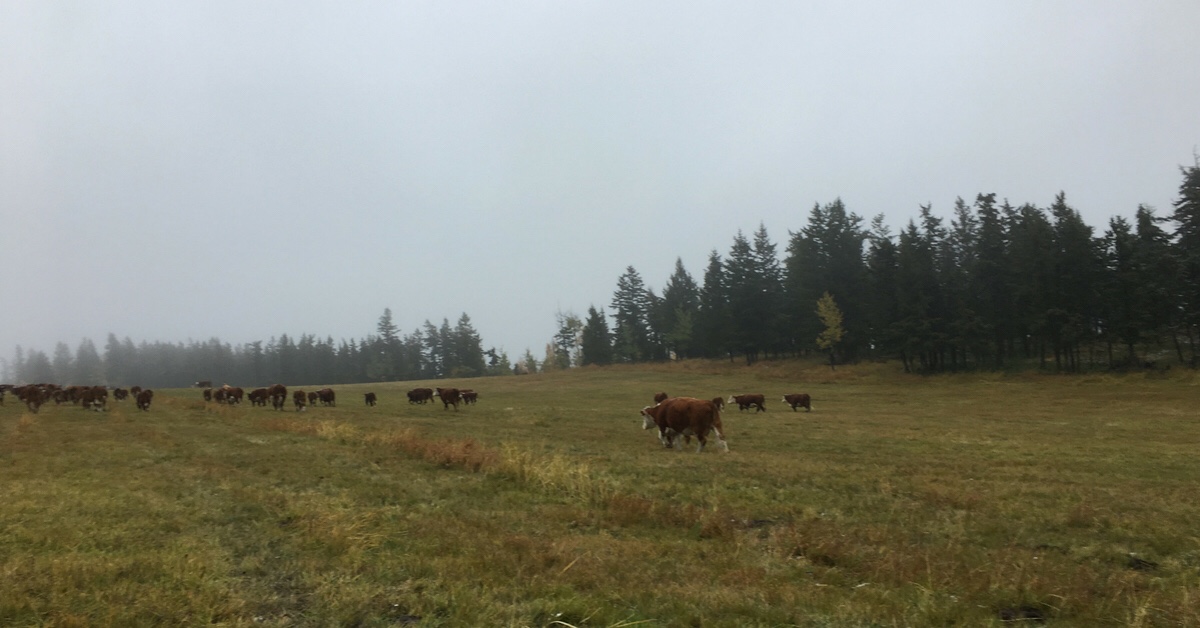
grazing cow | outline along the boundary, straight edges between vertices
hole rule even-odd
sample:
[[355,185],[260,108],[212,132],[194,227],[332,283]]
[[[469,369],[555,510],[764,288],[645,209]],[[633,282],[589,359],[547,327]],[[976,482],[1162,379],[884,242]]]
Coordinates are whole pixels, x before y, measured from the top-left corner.
[[145,389],[140,391],[136,397],[137,409],[144,411],[148,411],[150,407],[153,397],[153,391],[149,389]]
[[319,394],[315,391],[307,393],[309,405],[315,406],[319,398]]
[[273,408],[277,410],[283,410],[284,408],[287,396],[287,390],[285,386],[281,384],[274,384],[268,388],[268,395],[271,400]]
[[203,388],[213,388],[212,380],[202,380],[194,383],[192,387]]
[[305,411],[308,397],[304,391],[300,390],[296,390],[293,394],[293,399],[296,412],[301,412]]
[[375,392],[366,392],[364,396],[365,405],[370,406],[375,406],[377,402],[377,398]]
[[703,451],[710,431],[714,433],[722,449],[728,452],[728,446],[724,436],[719,410],[712,401],[685,397],[669,398],[654,406],[648,406],[642,409],[643,428],[648,429],[658,426],[660,442],[667,448],[672,448],[676,437],[694,435],[699,442],[697,452]]
[[731,395],[726,403],[731,404],[737,403],[740,411],[745,410],[752,406],[757,407],[756,412],[761,411],[766,412],[764,404],[765,400],[764,395],[760,394],[746,394],[742,395]]
[[660,402],[664,401],[669,398],[668,394],[664,392],[658,392],[653,397],[655,404],[662,403]]
[[436,388],[437,394],[443,402],[445,411],[452,405],[458,410],[458,405],[461,400],[461,394],[458,388]]
[[477,402],[478,394],[475,390],[466,389],[460,391],[461,398],[464,404],[468,404],[472,405]]
[[248,393],[247,397],[253,407],[266,407],[269,395],[266,388],[257,388]]
[[415,403],[424,404],[433,400],[434,392],[432,388],[414,388],[407,393],[408,395],[409,403]]
[[803,393],[799,393],[795,394],[788,394],[783,396],[783,402],[791,406],[794,412],[798,407],[805,407],[807,411],[811,411],[811,398],[809,394]]
[[336,396],[334,391],[330,388],[324,388],[317,391],[318,397],[324,406],[332,406],[336,407]]

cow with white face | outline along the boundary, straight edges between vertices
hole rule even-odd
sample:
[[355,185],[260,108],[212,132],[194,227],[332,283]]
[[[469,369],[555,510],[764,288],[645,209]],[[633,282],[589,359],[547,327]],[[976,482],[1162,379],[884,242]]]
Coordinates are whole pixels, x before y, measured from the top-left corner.
[[649,429],[654,426],[658,426],[660,442],[667,448],[672,448],[677,436],[695,436],[699,444],[696,452],[702,452],[707,442],[707,438],[710,433],[715,434],[719,445],[724,451],[728,451],[719,411],[713,401],[684,397],[678,397],[669,399],[654,406],[648,406],[642,409],[643,429]]

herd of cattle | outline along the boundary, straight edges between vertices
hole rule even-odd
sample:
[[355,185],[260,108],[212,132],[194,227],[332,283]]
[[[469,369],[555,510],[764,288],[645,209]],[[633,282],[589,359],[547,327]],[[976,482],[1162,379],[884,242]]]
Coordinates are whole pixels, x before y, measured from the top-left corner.
[[[721,420],[721,412],[724,407],[736,404],[741,412],[754,407],[755,412],[766,411],[764,394],[731,395],[727,400],[722,397],[705,400],[689,397],[670,397],[665,391],[654,395],[654,404],[642,408],[643,429],[659,428],[659,440],[665,448],[673,448],[679,436],[683,436],[686,444],[694,436],[698,442],[697,452],[704,450],[710,433],[714,435],[723,451],[729,450]],[[52,401],[56,404],[69,403],[97,411],[107,410],[109,390],[106,386],[64,386],[42,383],[19,386],[0,385],[0,405],[4,404],[5,395],[10,392],[32,412],[37,413],[42,405]],[[204,401],[237,405],[245,398],[254,406],[266,407],[268,401],[275,410],[285,410],[289,392],[282,383],[252,390],[247,395],[242,388],[226,384],[215,389],[207,380],[194,384],[203,388],[202,394]],[[477,403],[478,393],[470,389],[446,388],[414,388],[406,393],[410,404],[433,403],[435,397],[441,400],[445,409]],[[296,412],[305,412],[310,405],[336,406],[336,392],[329,387],[314,391],[293,390],[291,398]],[[112,398],[118,402],[134,396],[138,410],[149,411],[154,391],[136,386],[129,389],[112,388]],[[811,412],[812,404],[810,395],[805,393],[785,394],[781,400],[795,412],[800,406]],[[375,407],[378,398],[374,392],[365,392],[364,404]]]
[[[0,385],[0,405],[4,405],[5,395],[10,392],[33,413],[37,413],[44,404],[51,402],[56,404],[69,403],[97,411],[106,410],[108,406],[109,390],[106,386],[64,386],[48,383],[40,383],[19,386],[7,385]],[[153,399],[153,391],[135,386],[129,389],[119,388],[112,389],[112,398],[116,401],[123,401],[133,396],[138,410],[148,411]]]
[[[721,420],[721,410],[727,405],[737,404],[740,412],[754,407],[756,412],[765,411],[765,396],[761,394],[731,395],[727,401],[721,397],[705,400],[689,397],[670,397],[665,391],[654,394],[655,404],[642,408],[643,429],[659,428],[659,440],[665,448],[673,448],[678,437],[683,436],[686,443],[690,443],[691,436],[695,436],[698,442],[697,452],[703,451],[710,433],[714,434],[723,451],[729,450]],[[783,401],[796,411],[800,406],[811,412],[811,396],[805,393],[783,395]]]

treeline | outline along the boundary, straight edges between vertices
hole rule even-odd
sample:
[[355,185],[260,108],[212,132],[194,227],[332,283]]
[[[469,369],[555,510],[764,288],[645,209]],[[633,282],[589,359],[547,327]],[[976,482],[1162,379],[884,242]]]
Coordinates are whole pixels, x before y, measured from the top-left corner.
[[1200,322],[1200,161],[1182,170],[1183,182],[1170,216],[1159,217],[1151,207],[1139,206],[1132,220],[1114,216],[1101,234],[1086,224],[1061,192],[1050,207],[1013,206],[991,194],[979,194],[972,204],[958,198],[948,223],[927,207],[898,234],[892,234],[880,214],[867,225],[839,200],[812,208],[805,228],[790,233],[782,259],[763,225],[749,239],[739,232],[724,258],[714,249],[699,283],[678,261],[660,294],[648,287],[633,266],[618,278],[608,316],[591,306],[584,321],[562,314],[554,351],[560,364],[601,364],[693,357],[757,359],[827,352],[831,363],[896,357],[911,371],[1005,368],[1026,363],[1071,372],[1094,366],[1113,368],[1197,364],[1197,327]]
[[378,320],[376,335],[335,343],[331,337],[321,339],[307,333],[294,338],[284,333],[277,338],[234,346],[216,339],[185,343],[145,342],[135,345],[128,336],[122,340],[110,333],[101,352],[90,339],[84,339],[74,351],[64,343],[58,343],[52,355],[18,347],[7,374],[15,381],[28,383],[95,384],[157,388],[186,387],[201,379],[247,387],[267,386],[273,383],[302,384],[333,384],[507,374],[514,372],[505,353],[482,349],[482,341],[465,312],[452,327],[445,318],[440,327],[426,321],[422,328],[401,336],[388,308]]

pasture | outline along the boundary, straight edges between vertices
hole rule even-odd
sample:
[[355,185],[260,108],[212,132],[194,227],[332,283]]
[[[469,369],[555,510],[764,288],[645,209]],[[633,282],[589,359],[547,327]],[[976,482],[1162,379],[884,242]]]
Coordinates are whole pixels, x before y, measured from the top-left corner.
[[[336,387],[338,407],[315,406],[303,413],[205,403],[197,389],[158,390],[149,413],[121,401],[102,414],[50,403],[31,415],[10,395],[0,412],[0,626],[915,626],[947,625],[1200,626],[1200,382],[1193,373],[1064,376],[984,374],[924,378],[900,374],[893,364],[829,368],[792,362],[763,362],[751,368],[723,363],[689,362],[671,365],[585,369],[529,376]],[[663,450],[654,432],[642,430],[639,411],[659,391],[703,398],[761,391],[768,412],[723,411],[730,453]],[[449,384],[479,390],[479,404],[452,410],[406,402],[408,388]],[[779,398],[794,391],[812,394],[813,412],[792,412]],[[378,393],[377,407],[363,405],[365,391]]]

